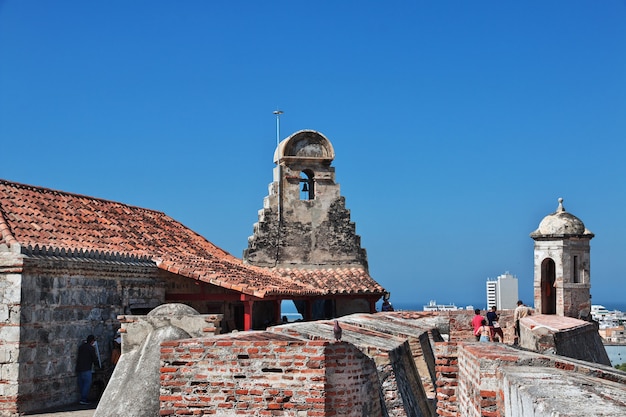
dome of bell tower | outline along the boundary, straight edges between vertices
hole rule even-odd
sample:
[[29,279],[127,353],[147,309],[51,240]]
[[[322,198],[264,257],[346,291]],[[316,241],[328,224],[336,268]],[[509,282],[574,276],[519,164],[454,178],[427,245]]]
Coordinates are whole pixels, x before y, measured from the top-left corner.
[[565,210],[563,206],[563,198],[558,199],[559,204],[557,210],[553,213],[546,216],[540,223],[538,228],[530,235],[533,239],[545,237],[560,237],[585,236],[590,238],[594,236],[589,230],[587,230],[584,224],[579,218]]
[[319,132],[311,130],[302,130],[293,134],[281,142],[276,149],[274,156],[274,162],[278,163],[282,160],[295,160],[304,161],[309,160],[330,163],[336,157],[331,143],[324,135]]

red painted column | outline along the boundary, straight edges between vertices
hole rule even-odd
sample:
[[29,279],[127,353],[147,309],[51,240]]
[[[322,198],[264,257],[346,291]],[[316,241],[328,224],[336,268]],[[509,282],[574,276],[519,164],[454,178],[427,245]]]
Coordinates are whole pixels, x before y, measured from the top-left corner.
[[251,330],[252,328],[252,313],[253,301],[247,300],[243,300],[244,310],[244,331]]

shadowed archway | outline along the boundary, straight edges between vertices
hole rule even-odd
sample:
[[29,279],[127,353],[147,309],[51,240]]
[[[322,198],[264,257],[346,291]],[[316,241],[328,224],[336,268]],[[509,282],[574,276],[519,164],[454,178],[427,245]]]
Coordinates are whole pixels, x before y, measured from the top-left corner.
[[542,261],[541,268],[541,314],[556,314],[556,290],[554,286],[555,280],[555,263],[551,258],[547,258]]

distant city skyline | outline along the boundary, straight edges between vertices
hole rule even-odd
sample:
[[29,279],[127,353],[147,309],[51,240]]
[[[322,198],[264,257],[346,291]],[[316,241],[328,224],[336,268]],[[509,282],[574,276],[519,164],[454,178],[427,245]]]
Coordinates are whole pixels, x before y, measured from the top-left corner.
[[280,109],[280,140],[304,128],[324,133],[335,149],[336,178],[368,255],[370,275],[391,293],[392,303],[473,302],[484,300],[485,281],[508,271],[519,279],[519,298],[533,304],[533,241],[529,236],[563,196],[565,209],[580,218],[593,233],[590,268],[592,304],[620,304],[626,292],[625,222],[626,134],[626,5],[623,1],[481,2],[399,2],[389,6],[376,2],[243,2],[235,4],[192,0],[180,3],[159,0],[126,2],[28,2],[0,0],[0,136],[2,155],[0,178],[117,201],[166,213],[237,257],[242,256],[272,178],[277,123],[274,111]]

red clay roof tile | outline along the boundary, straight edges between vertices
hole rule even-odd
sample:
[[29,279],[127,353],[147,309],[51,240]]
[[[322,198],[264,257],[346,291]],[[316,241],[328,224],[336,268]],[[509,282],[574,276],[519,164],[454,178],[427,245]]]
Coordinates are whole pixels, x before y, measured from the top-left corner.
[[371,278],[367,270],[361,267],[329,267],[327,268],[316,268],[312,269],[304,268],[279,268],[275,270],[282,276],[302,284],[306,284],[334,295],[373,294],[380,295],[386,291],[375,280]]
[[321,296],[325,291],[302,282],[291,280],[262,268],[246,265],[240,260],[214,245],[203,237],[161,212],[92,197],[0,180],[0,242],[10,246],[18,244],[25,250],[48,251],[52,249],[62,249],[75,255],[89,253],[111,254],[152,259],[159,268],[191,278],[200,280],[262,298],[269,295],[282,296]]

